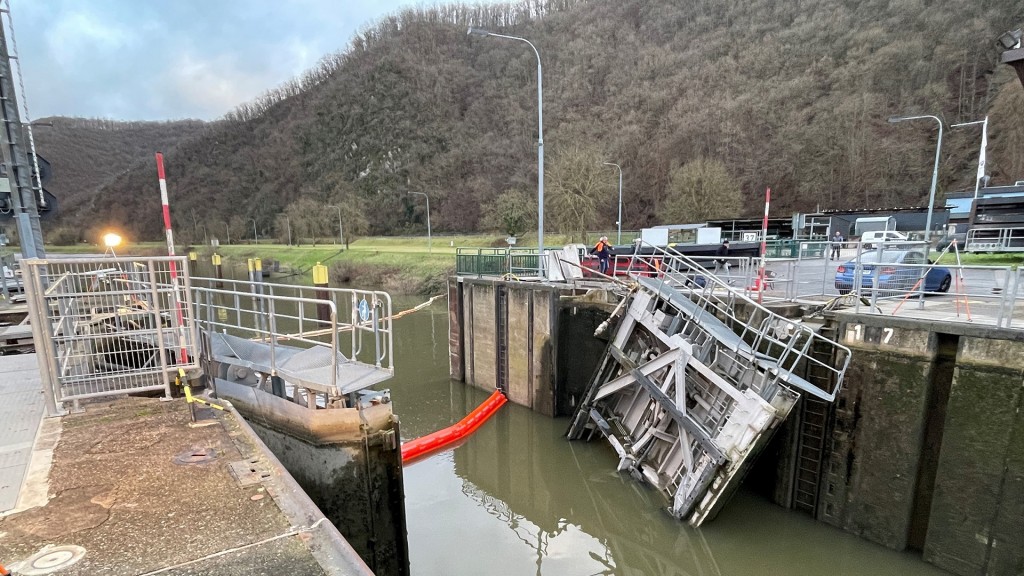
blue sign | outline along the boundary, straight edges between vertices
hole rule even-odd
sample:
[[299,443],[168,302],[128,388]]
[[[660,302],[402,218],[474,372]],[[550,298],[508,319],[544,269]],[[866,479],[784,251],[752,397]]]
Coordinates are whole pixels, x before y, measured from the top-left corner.
[[359,302],[358,307],[358,311],[361,321],[365,322],[369,319],[370,315],[370,308],[369,304],[365,298]]

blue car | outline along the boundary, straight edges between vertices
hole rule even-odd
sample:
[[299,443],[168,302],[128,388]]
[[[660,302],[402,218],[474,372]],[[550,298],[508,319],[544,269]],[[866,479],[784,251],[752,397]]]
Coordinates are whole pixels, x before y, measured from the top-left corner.
[[[929,292],[947,292],[951,284],[952,274],[948,268],[936,266],[929,268],[918,266],[903,266],[931,264],[922,250],[886,250],[881,253],[881,263],[877,252],[866,252],[861,255],[861,289],[869,291],[873,288],[876,275],[878,290],[894,293],[912,290],[926,269],[924,291]],[[856,260],[850,260],[840,265],[837,269],[835,277],[835,286],[841,295],[853,291],[856,271]]]

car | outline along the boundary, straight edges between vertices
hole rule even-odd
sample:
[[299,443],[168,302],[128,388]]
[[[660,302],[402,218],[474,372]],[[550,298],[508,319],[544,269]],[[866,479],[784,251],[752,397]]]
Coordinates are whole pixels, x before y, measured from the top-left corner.
[[[873,288],[876,275],[878,290],[892,293],[905,292],[913,289],[924,272],[924,288],[925,292],[948,292],[952,281],[952,273],[948,268],[937,266],[926,268],[921,265],[934,263],[927,259],[922,249],[915,250],[885,250],[880,253],[881,260],[878,252],[862,253],[860,261],[862,267],[861,278],[861,289],[869,291]],[[838,266],[835,276],[835,286],[840,294],[846,294],[853,290],[857,264],[856,260],[850,260]]]
[[887,230],[885,231],[871,231],[863,233],[860,239],[864,249],[871,249],[873,245],[878,243],[897,242],[907,241],[908,237],[904,234],[896,231]]

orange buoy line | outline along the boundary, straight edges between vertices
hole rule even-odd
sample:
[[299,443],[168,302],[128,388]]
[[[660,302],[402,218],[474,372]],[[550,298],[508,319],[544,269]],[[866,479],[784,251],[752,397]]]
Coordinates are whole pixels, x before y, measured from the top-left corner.
[[507,400],[501,390],[495,390],[490,397],[461,420],[451,426],[424,436],[402,443],[402,460],[403,464],[409,463],[415,459],[465,439],[475,431],[495,413]]

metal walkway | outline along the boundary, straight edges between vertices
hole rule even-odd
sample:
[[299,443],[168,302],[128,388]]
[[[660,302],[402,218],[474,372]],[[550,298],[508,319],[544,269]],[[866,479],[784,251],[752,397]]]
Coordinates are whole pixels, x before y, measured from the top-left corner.
[[36,435],[44,410],[44,401],[37,358],[35,354],[0,356],[0,405],[0,514],[15,508],[31,456]]
[[620,458],[618,468],[653,486],[666,496],[671,514],[696,526],[716,515],[780,423],[786,419],[802,394],[822,402],[834,401],[849,361],[850,351],[796,320],[785,319],[751,301],[690,259],[677,253],[662,250],[658,255],[661,273],[656,277],[637,277],[630,293],[620,307],[623,316],[567,432],[570,439],[589,439],[598,434],[606,438]]

